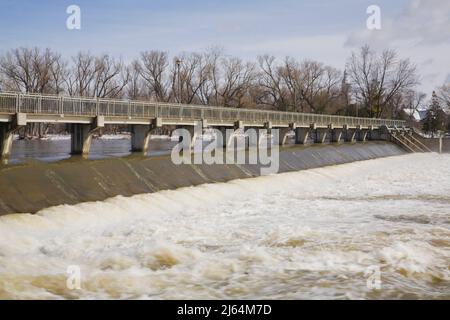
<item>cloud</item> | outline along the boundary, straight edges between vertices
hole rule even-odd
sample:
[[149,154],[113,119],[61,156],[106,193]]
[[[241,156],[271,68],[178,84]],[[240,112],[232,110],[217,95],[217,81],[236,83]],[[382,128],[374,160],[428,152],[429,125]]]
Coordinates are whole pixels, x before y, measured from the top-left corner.
[[440,86],[446,81],[448,81],[448,73],[450,70],[450,0],[415,0],[410,3],[400,14],[394,17],[387,17],[381,5],[381,12],[382,26],[381,30],[374,30],[362,29],[352,33],[345,42],[345,46],[354,48],[366,44],[370,45],[373,49],[380,50],[388,48],[397,50],[402,57],[409,57],[418,67],[422,83],[420,89],[428,93]]
[[365,29],[352,33],[348,39],[345,45],[354,46],[363,43],[368,43],[374,47],[378,47],[412,45],[436,45],[446,43],[450,44],[450,1],[446,0],[414,0],[399,16],[392,18],[386,18],[383,13],[383,7],[381,7],[382,21],[382,26],[381,30],[371,30]]
[[432,58],[428,59],[425,59],[427,60],[421,62],[421,66],[433,65],[432,64],[434,63],[434,59]]
[[282,58],[287,55],[291,56],[298,59],[311,59],[323,62],[339,68],[343,68],[350,53],[350,49],[343,46],[346,39],[345,35],[336,34],[334,35],[313,35],[309,36],[305,35],[280,37],[267,39],[263,42],[253,41],[247,41],[238,47],[240,51],[245,53],[250,56],[254,56],[266,53]]

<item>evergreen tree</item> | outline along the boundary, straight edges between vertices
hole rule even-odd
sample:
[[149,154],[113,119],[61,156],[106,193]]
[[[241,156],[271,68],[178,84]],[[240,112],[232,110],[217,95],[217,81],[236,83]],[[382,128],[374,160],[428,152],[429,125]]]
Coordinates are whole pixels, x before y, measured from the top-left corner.
[[438,131],[445,131],[447,123],[447,116],[443,110],[439,102],[439,98],[437,96],[436,92],[433,92],[431,103],[427,111],[425,119],[423,121],[423,131],[434,134]]

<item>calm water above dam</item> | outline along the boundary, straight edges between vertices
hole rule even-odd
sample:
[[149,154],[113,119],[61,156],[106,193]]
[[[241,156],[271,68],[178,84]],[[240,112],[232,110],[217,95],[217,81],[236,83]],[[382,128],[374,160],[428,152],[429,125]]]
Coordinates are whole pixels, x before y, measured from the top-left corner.
[[[102,202],[48,208],[35,215],[20,214],[0,217],[0,298],[37,298],[41,299],[104,298],[159,299],[296,298],[364,299],[371,298],[433,298],[450,299],[450,155],[412,154],[304,171],[161,192],[128,198],[118,197]],[[81,269],[81,290],[71,290],[66,287],[67,267],[76,265]],[[376,289],[366,284],[371,270],[380,270],[380,288]]]
[[[53,162],[70,158],[70,153],[71,145],[70,136],[49,136],[49,139],[21,140],[15,140],[13,143],[12,153],[7,162],[9,164],[15,164],[33,161]],[[99,159],[113,157],[122,157],[131,154],[131,139],[129,135],[105,135],[101,139],[95,138],[93,140],[89,155],[89,159]],[[151,142],[149,156],[165,155],[170,154],[172,149],[178,142],[175,137],[161,136],[153,136]],[[293,136],[289,136],[286,144],[294,144]],[[212,142],[206,136],[204,142],[205,146]],[[314,141],[310,140],[311,144]]]
[[[35,160],[47,162],[51,162],[70,158],[70,136],[58,136],[45,140],[15,140],[13,143],[12,153],[8,162],[12,164],[25,162]],[[97,159],[109,157],[119,157],[131,154],[131,144],[129,136],[116,137],[108,138],[108,136],[103,139],[94,139],[92,145],[89,157],[91,159]],[[160,139],[152,139],[152,146],[151,155],[168,154],[177,142],[169,139]]]

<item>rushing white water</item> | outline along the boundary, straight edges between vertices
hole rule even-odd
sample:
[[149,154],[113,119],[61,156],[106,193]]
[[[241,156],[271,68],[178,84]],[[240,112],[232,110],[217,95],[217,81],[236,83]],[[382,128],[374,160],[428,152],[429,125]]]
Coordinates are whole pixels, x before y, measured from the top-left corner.
[[[278,175],[182,189],[126,198],[120,197],[101,202],[49,208],[36,215],[11,215],[0,218],[0,298],[130,298],[134,299],[187,298],[237,298],[328,298],[332,299],[423,298],[450,298],[450,155],[414,154]],[[66,285],[67,267],[75,264],[81,269],[81,290],[71,290]],[[367,286],[367,270],[381,271],[381,289]]]

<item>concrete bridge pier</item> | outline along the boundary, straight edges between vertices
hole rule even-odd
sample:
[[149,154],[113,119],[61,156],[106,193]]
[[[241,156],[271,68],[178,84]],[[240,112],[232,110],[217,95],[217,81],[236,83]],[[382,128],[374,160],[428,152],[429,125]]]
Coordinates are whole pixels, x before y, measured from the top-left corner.
[[154,118],[149,126],[143,125],[131,125],[131,148],[132,152],[141,152],[145,155],[148,154],[150,147],[150,142],[151,134],[154,133],[155,129],[162,127],[162,118]]
[[352,142],[350,143],[356,142],[356,138],[357,130],[355,129],[350,129],[348,125],[344,125],[343,127],[344,133],[344,138],[346,142]]
[[257,127],[248,127],[250,128],[246,128],[245,132],[246,136],[245,141],[245,148],[248,149],[252,147],[257,147],[261,146],[262,143],[264,138],[267,138],[268,129],[264,129]]
[[315,131],[315,137],[314,142],[317,143],[324,144],[328,136],[331,128],[332,131],[332,125],[330,125],[326,128],[316,128]]
[[[219,126],[214,129],[219,130],[222,136],[222,141],[217,141],[217,146],[222,146],[223,148],[227,148],[231,147],[233,142],[234,144],[237,139],[237,137],[235,133],[236,130],[241,130],[244,134],[245,128],[242,121],[236,121],[233,127],[221,126]],[[244,142],[247,143],[247,141]]]
[[374,133],[374,129],[372,125],[370,125],[369,127],[368,125],[366,140],[368,141],[372,140],[376,140],[375,137]]
[[365,142],[367,140],[368,130],[362,129],[361,126],[357,126],[356,131],[356,140],[358,141]]
[[288,128],[285,127],[277,128],[279,130],[278,135],[278,144],[281,146],[285,145],[287,143],[288,133],[289,133],[296,127],[295,124],[290,124]]
[[13,117],[13,121],[8,123],[0,123],[0,150],[2,158],[7,158],[11,155],[14,134],[22,127],[26,126],[27,122],[26,114],[22,113],[18,113]]
[[[195,132],[195,127],[193,126],[184,125],[180,125],[175,127],[177,128],[175,129],[183,129],[188,131],[191,140],[189,146],[192,149],[194,147],[197,136],[197,135]],[[183,142],[185,137],[182,135],[180,135],[179,138],[179,142]]]
[[336,143],[341,143],[341,141],[343,134],[343,129],[341,128],[333,128],[331,131],[331,142]]
[[[178,129],[184,129],[188,131],[191,139],[190,143],[190,147],[191,149],[195,148],[196,144],[197,138],[202,135],[205,128],[207,128],[207,121],[205,118],[204,120],[200,120],[194,121],[194,125],[180,125],[175,127]],[[179,136],[179,142],[183,142],[183,136]]]
[[256,128],[258,145],[259,147],[263,142],[263,147],[267,147],[269,139],[273,139],[272,138],[270,135],[272,132],[273,127],[271,121],[264,123],[264,125],[263,129],[259,128]]
[[86,157],[89,155],[93,134],[105,126],[104,120],[104,116],[97,116],[92,124],[83,124],[75,123],[69,125],[69,129],[71,136],[71,154],[75,155],[80,154]]
[[376,135],[378,139],[387,141],[391,141],[391,135],[389,127],[385,125],[381,125],[377,131]]
[[10,124],[8,123],[0,123],[0,148],[1,156],[4,157],[8,157],[10,153],[12,143],[11,143],[13,135],[10,132]]
[[379,129],[377,130],[373,130],[369,132],[369,140],[381,140],[380,130]]
[[245,145],[246,149],[247,149],[253,146],[261,146],[262,142],[265,142],[265,146],[267,145],[268,135],[272,129],[272,123],[270,122],[265,122],[263,128],[259,127],[250,127],[246,128],[245,132],[246,136],[246,140]]
[[236,121],[233,127],[219,126],[214,129],[219,130],[222,136],[222,142],[218,141],[216,145],[221,146],[224,148],[230,147],[233,142],[237,139],[235,132],[236,130],[240,130],[244,131],[245,129],[242,121]]
[[297,127],[295,130],[295,143],[298,144],[307,144],[309,138],[310,132],[310,128],[301,127]]
[[368,140],[382,140],[381,134],[381,130],[380,129],[376,129],[372,127],[371,129],[369,128],[368,136]]
[[231,137],[231,135],[227,136],[227,127],[223,126],[221,126],[214,128],[214,129],[219,131],[221,135],[221,140],[216,141],[218,147],[227,148],[225,147],[229,144]]

